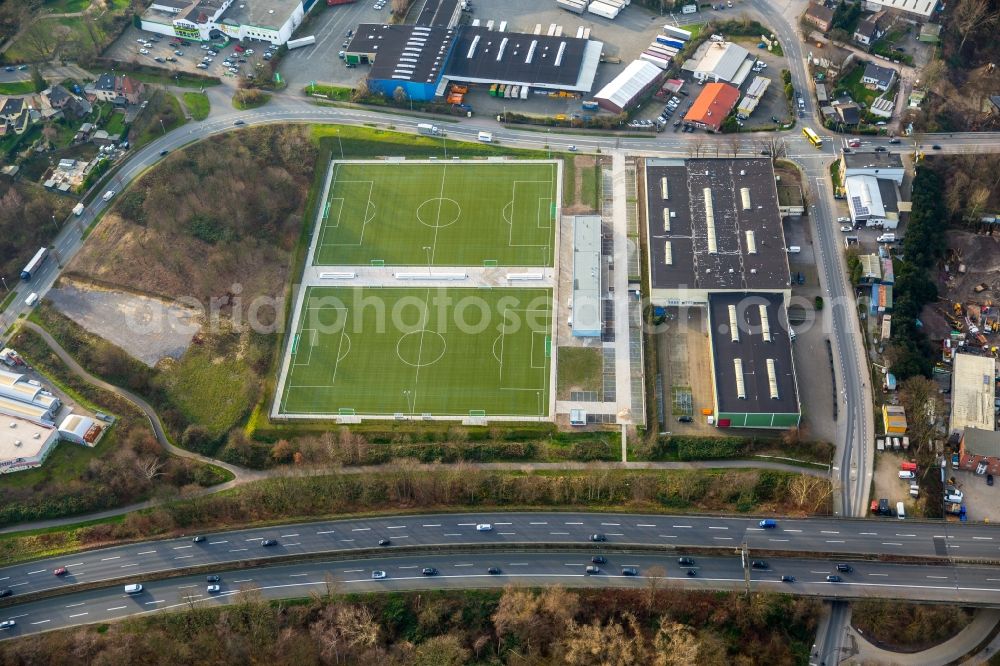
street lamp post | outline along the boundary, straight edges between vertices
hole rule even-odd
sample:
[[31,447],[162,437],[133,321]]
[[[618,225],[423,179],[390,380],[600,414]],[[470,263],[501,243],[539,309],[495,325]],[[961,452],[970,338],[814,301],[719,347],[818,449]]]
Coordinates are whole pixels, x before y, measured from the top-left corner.
[[423,250],[427,253],[427,262],[428,276],[431,277],[431,254],[432,246],[423,246]]
[[4,288],[9,294],[10,290],[9,287],[8,287],[4,276],[0,276],[0,282],[2,282]]
[[51,217],[52,219],[52,223],[57,234],[59,230],[59,229],[54,213]]
[[339,128],[336,131],[339,146],[341,155],[342,162],[345,158],[344,157],[344,153]]
[[161,125],[161,129],[164,135],[165,135],[165,128],[162,117],[159,121]]

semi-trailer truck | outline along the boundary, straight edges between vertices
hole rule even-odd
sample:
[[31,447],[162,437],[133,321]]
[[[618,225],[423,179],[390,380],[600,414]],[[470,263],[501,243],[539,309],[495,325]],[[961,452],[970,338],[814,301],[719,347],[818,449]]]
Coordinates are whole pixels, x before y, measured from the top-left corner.
[[39,249],[33,257],[23,269],[20,274],[20,278],[25,281],[30,281],[33,274],[37,273],[38,269],[44,264],[48,257],[49,253],[48,249],[43,247]]

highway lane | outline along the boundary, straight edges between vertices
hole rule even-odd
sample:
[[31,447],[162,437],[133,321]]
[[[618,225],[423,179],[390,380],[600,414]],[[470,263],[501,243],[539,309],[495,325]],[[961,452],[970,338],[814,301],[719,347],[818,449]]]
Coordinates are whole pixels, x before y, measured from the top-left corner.
[[[588,543],[591,534],[605,534],[608,544],[677,548],[736,548],[745,543],[751,550],[822,554],[944,557],[991,560],[1000,560],[1000,531],[994,526],[890,520],[780,519],[776,529],[760,529],[757,518],[577,513],[483,513],[467,514],[439,514],[363,518],[206,533],[204,542],[194,543],[190,537],[148,541],[27,562],[0,568],[0,587],[12,588],[14,596],[56,589],[71,590],[74,585],[121,579],[186,568],[309,554],[341,553],[378,548],[379,539],[390,539],[389,553],[394,547],[506,545],[511,547]],[[59,578],[52,574],[57,567],[67,567],[68,574]],[[277,539],[277,546],[262,547],[263,539]],[[490,523],[490,532],[476,531],[479,523]]]
[[[221,568],[211,573],[221,576],[220,593],[208,593],[204,574],[157,581],[137,575],[128,580],[144,585],[142,594],[126,595],[122,584],[13,605],[0,610],[0,620],[15,619],[15,629],[0,633],[0,638],[11,638],[83,624],[120,620],[124,617],[190,609],[194,604],[220,605],[233,602],[240,590],[258,590],[265,599],[301,597],[311,594],[498,587],[509,584],[578,587],[618,587],[647,588],[653,584],[690,589],[746,589],[740,555],[706,557],[693,555],[696,577],[688,576],[675,555],[609,551],[596,546],[591,550],[568,552],[507,551],[503,552],[428,554],[311,562],[233,570]],[[1000,596],[1000,572],[984,567],[897,565],[873,562],[854,562],[850,573],[836,571],[836,561],[768,557],[765,569],[750,569],[751,589],[768,592],[786,592],[832,598],[876,597],[996,605]],[[599,574],[589,575],[584,572],[594,554],[607,558]],[[622,567],[637,567],[639,576],[623,576]],[[438,575],[423,576],[422,568],[435,567]],[[385,571],[386,579],[373,580],[372,571]],[[830,574],[841,575],[842,582],[826,581]],[[782,574],[795,577],[794,583],[781,582]],[[489,567],[499,568],[500,574],[489,574]]]

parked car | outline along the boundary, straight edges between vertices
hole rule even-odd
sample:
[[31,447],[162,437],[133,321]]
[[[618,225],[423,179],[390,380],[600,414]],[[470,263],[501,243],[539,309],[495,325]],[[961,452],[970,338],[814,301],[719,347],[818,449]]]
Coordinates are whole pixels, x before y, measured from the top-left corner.
[[849,225],[843,225],[839,228],[841,232],[849,232],[853,230],[853,227]]
[[904,480],[910,480],[916,478],[916,474],[914,472],[905,470],[900,470],[898,473],[898,478]]
[[141,48],[140,50],[139,48],[139,53],[143,55],[149,55],[150,51],[149,50],[145,48]]
[[175,50],[174,53],[174,55],[180,57],[184,55],[184,52],[180,50]]

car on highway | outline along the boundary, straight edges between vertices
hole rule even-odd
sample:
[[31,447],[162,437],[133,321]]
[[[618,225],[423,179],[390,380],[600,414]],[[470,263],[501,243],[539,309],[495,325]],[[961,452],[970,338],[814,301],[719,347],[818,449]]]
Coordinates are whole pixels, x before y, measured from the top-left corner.
[[0,588],[0,598],[10,596],[13,594],[13,590],[9,588]]
[[211,583],[217,583],[221,581],[221,577],[218,575],[207,575],[206,578],[206,582]]
[[605,556],[600,555],[596,555],[591,558],[591,562],[594,564],[606,564],[607,560]]
[[221,592],[221,586],[217,584],[211,584],[206,587],[206,593],[213,594]]
[[690,577],[694,577],[697,576],[697,571],[694,569],[688,569],[686,573],[686,575]]
[[0,622],[0,630],[4,630],[8,629],[13,628],[16,624],[15,620],[7,620]]
[[599,566],[593,565],[588,565],[585,570],[585,574],[590,575],[600,574],[601,570]]
[[130,584],[124,586],[124,590],[126,595],[132,595],[142,593],[144,587],[140,584]]
[[894,137],[889,140],[889,144],[900,144],[901,140],[897,137]]
[[378,541],[378,545],[383,547],[390,546],[392,541],[388,538],[383,538]]
[[5,66],[5,71],[10,72],[14,72],[15,70],[16,69],[12,66],[7,66],[6,68]]
[[200,543],[205,541],[205,537],[200,535],[199,536],[195,536],[192,538],[192,542],[195,543]]
[[277,539],[270,538],[268,539],[263,539],[261,543],[262,547],[269,547],[278,545]]
[[105,192],[105,193],[102,197],[104,201],[110,201],[115,195],[115,191],[113,190],[109,190]]
[[482,523],[476,525],[476,530],[479,532],[485,532],[492,531],[492,524],[488,523]]
[[381,580],[386,578],[387,576],[386,572],[382,570],[376,570],[372,571],[371,578],[375,580]]
[[692,567],[695,565],[695,561],[691,558],[687,557],[679,557],[678,562],[679,566],[684,567]]
[[234,122],[234,126],[241,126],[245,125],[245,121],[241,120],[238,120]]
[[762,560],[753,560],[751,563],[751,567],[755,569],[767,569],[768,565],[766,561]]
[[829,582],[842,582],[842,578],[838,575],[829,575],[827,576],[826,577],[826,581]]
[[790,583],[794,583],[796,579],[795,578],[794,576],[786,575],[782,575],[780,579],[782,583],[783,582]]
[[607,536],[601,533],[596,533],[591,535],[590,536],[590,542],[607,542]]
[[488,574],[493,575],[497,575],[501,574],[501,569],[497,567],[489,567],[488,570]]
[[639,571],[637,567],[628,566],[621,569],[621,575],[626,576],[639,576]]
[[941,146],[937,144],[935,144],[931,146],[933,150],[941,150]]
[[439,573],[437,569],[433,567],[426,567],[422,569],[422,575],[427,576],[434,576]]
[[159,152],[161,157],[165,156],[170,152],[167,150],[163,150]]
[[851,565],[844,563],[838,563],[836,566],[837,571],[845,573],[852,573],[853,569]]
[[882,146],[878,146],[874,148],[875,152],[887,152],[888,150],[886,147]]
[[66,567],[58,567],[52,572],[56,576],[62,576],[67,575],[68,571]]
[[765,519],[758,522],[758,527],[764,529],[769,529],[776,528],[777,522],[773,519]]

